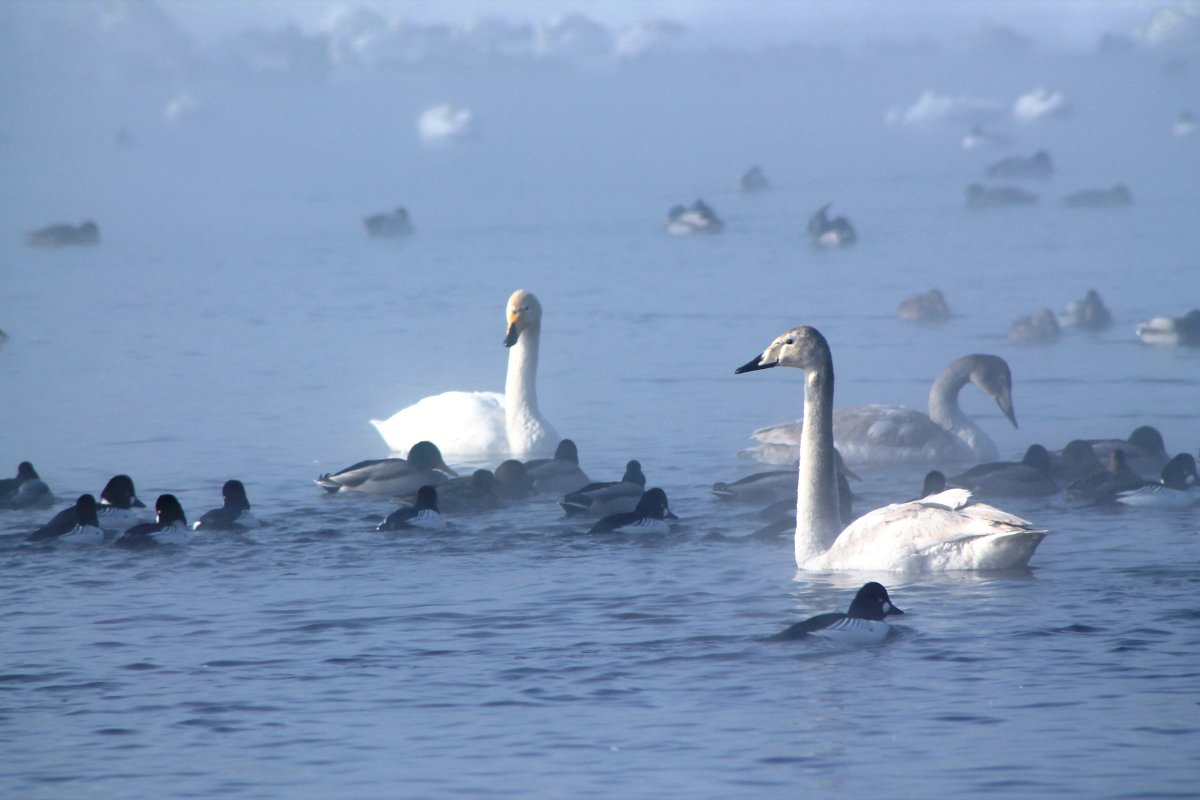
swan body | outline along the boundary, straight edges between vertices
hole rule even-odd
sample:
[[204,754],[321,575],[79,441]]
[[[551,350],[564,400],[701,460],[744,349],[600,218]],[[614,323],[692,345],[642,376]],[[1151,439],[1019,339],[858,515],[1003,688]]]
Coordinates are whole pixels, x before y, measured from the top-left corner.
[[445,454],[461,457],[492,455],[539,456],[552,454],[559,441],[558,433],[541,414],[537,402],[536,379],[542,316],[542,306],[532,293],[519,289],[509,298],[506,315],[508,327],[503,343],[509,350],[505,393],[452,391],[426,398],[397,412],[388,419],[371,421],[392,451],[405,455],[416,441],[427,440],[434,441]]
[[779,336],[757,357],[736,370],[738,374],[780,366],[796,367],[805,370],[804,427],[801,435],[795,537],[795,559],[801,570],[882,570],[907,572],[998,569],[1026,566],[1046,532],[1020,518],[974,500],[968,490],[952,489],[914,501],[894,504],[869,512],[843,528],[839,514],[833,440],[834,373],[831,353],[825,338],[814,328],[802,325]]
[[892,630],[885,617],[905,613],[892,603],[885,587],[876,582],[869,582],[860,588],[846,613],[824,613],[795,624],[772,638],[776,640],[789,640],[813,636],[850,645],[876,644],[886,639]]
[[[1012,378],[1007,362],[995,355],[972,354],[955,360],[943,369],[932,385],[929,398],[929,415],[900,406],[870,405],[844,408],[833,411],[833,433],[836,447],[848,464],[932,464],[965,463],[996,460],[998,452],[990,437],[963,413],[958,404],[958,392],[968,383],[973,383],[993,399],[1013,426],[1017,427],[1011,396]],[[775,464],[795,461],[803,434],[802,420],[756,430],[752,435],[761,444],[744,452],[757,460]]]

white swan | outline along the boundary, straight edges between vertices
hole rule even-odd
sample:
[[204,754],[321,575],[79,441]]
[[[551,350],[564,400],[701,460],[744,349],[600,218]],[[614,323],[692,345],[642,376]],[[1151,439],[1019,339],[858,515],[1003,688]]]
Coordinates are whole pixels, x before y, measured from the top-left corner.
[[[998,452],[994,443],[958,406],[958,393],[970,381],[995,401],[1008,420],[1017,428],[1012,402],[1012,376],[1007,362],[996,355],[971,354],[952,361],[939,374],[930,389],[928,415],[900,406],[870,405],[838,409],[833,415],[834,443],[848,464],[933,464],[974,463],[998,460]],[[757,429],[752,435],[760,444],[741,453],[764,463],[788,463],[797,459],[802,439],[802,420]]]
[[969,490],[950,490],[915,501],[889,505],[862,516],[843,529],[838,512],[833,441],[833,413],[834,373],[830,349],[823,335],[814,328],[803,326],[791,329],[773,341],[763,353],[736,370],[737,374],[779,366],[798,367],[806,371],[804,415],[798,481],[795,557],[801,570],[864,570],[919,571],[1000,569],[1025,566],[1046,533],[1024,520],[987,505],[973,502]]
[[543,418],[538,408],[536,376],[543,307],[532,293],[518,289],[509,299],[507,306],[507,334],[503,341],[504,346],[510,348],[505,393],[452,391],[425,398],[384,420],[371,421],[392,451],[404,453],[417,441],[431,440],[448,456],[506,455],[525,456],[553,455],[560,438],[551,424]]

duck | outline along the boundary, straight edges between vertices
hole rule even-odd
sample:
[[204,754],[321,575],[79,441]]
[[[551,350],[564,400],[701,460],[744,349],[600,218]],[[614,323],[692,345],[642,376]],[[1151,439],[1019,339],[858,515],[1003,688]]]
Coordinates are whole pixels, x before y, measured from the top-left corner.
[[807,325],[790,329],[772,341],[764,351],[734,371],[739,375],[785,365],[805,371],[804,419],[798,475],[797,515],[794,538],[795,561],[801,570],[877,570],[911,572],[1024,568],[1047,533],[1026,520],[975,500],[968,489],[951,489],[922,499],[881,507],[843,527],[839,514],[834,463],[834,371],[831,350],[825,337],[815,328]]
[[84,494],[79,497],[74,505],[60,512],[48,523],[32,533],[26,541],[44,541],[51,540],[66,544],[98,545],[104,543],[105,533],[99,526],[96,509],[97,504],[94,495]]
[[193,537],[188,527],[185,514],[177,498],[171,494],[161,494],[155,504],[157,522],[137,524],[124,532],[113,542],[115,546],[131,549],[143,549],[166,545],[179,545],[189,543]]
[[578,447],[573,440],[566,438],[560,441],[555,451],[553,458],[532,460],[524,462],[527,472],[532,479],[535,491],[541,493],[565,494],[577,490],[591,481],[579,465]]
[[1146,483],[1140,475],[1128,466],[1124,451],[1115,448],[1109,454],[1107,467],[1097,470],[1070,483],[1065,488],[1065,496],[1071,502],[1095,505],[1113,502],[1119,493],[1139,488]]
[[509,352],[505,393],[451,391],[425,398],[397,412],[388,419],[371,421],[392,451],[403,455],[415,442],[426,439],[436,441],[443,451],[456,457],[475,457],[500,454],[518,457],[539,457],[552,455],[561,438],[554,428],[541,414],[537,399],[536,376],[543,311],[537,297],[526,290],[518,290],[510,296],[506,307],[507,333],[503,341]]
[[229,479],[222,486],[223,507],[204,512],[193,524],[193,530],[221,530],[242,531],[260,526],[259,522],[251,511],[251,507],[244,484],[239,480]]
[[399,207],[389,213],[378,213],[368,216],[363,219],[364,226],[369,236],[377,238],[396,238],[410,235],[413,231],[407,208]]
[[1050,475],[1051,459],[1048,450],[1038,443],[1028,447],[1020,462],[994,462],[977,465],[961,474],[947,479],[949,484],[968,489],[974,494],[985,497],[1034,497],[1055,494],[1058,490],[1058,485]]
[[[796,472],[798,464],[793,462],[790,469],[772,470],[755,473],[732,482],[715,482],[712,487],[712,493],[720,499],[755,504],[771,504],[785,501],[794,502],[796,494]],[[835,468],[841,477],[861,482],[861,477],[846,465],[839,450],[835,447]]]
[[714,234],[719,233],[724,229],[724,224],[712,209],[702,200],[698,199],[688,208],[678,204],[670,209],[666,226],[666,231],[671,234],[682,236],[700,234]]
[[98,244],[100,240],[100,233],[98,225],[93,220],[87,220],[77,226],[67,223],[59,223],[50,225],[28,233],[26,237],[27,245],[35,247],[89,246]]
[[1045,179],[1051,177],[1054,173],[1054,166],[1050,154],[1044,150],[1039,150],[1029,156],[1011,156],[1003,158],[987,167],[986,173],[989,178]]
[[943,322],[948,320],[951,314],[944,297],[940,290],[934,288],[927,292],[913,295],[901,301],[898,310],[899,317],[904,320],[920,322]]
[[1147,321],[1138,323],[1135,329],[1136,335],[1145,344],[1165,346],[1181,346],[1200,347],[1200,309],[1193,309],[1181,317],[1157,317]]
[[757,193],[762,192],[769,188],[769,182],[759,166],[755,165],[740,176],[738,183],[738,189],[744,193]]
[[141,510],[146,508],[145,503],[138,498],[132,478],[125,474],[119,474],[110,478],[101,493],[98,511],[99,526],[108,533],[120,533],[135,525],[145,521]]
[[1059,484],[1065,486],[1099,472],[1105,471],[1105,466],[1097,456],[1091,444],[1083,440],[1077,439],[1071,441],[1060,451],[1049,454],[1050,462],[1050,476]]
[[1092,332],[1098,332],[1106,329],[1112,325],[1112,316],[1095,289],[1089,289],[1082,300],[1070,302],[1060,315],[1060,323],[1063,327]]
[[646,479],[639,461],[629,460],[620,481],[593,482],[563,496],[559,504],[567,516],[587,515],[604,517],[617,513],[633,511],[645,490]]
[[930,470],[924,478],[921,493],[919,499],[921,499],[944,492],[947,488],[947,480],[945,474],[938,470]]
[[31,462],[25,460],[19,464],[14,478],[0,480],[0,509],[49,508],[54,502],[54,497],[48,486],[41,478]]
[[447,525],[439,510],[437,489],[431,485],[424,485],[418,490],[415,504],[398,509],[387,516],[376,530],[383,531],[406,530],[417,528],[440,531],[446,529]]
[[1122,451],[1125,461],[1131,469],[1148,480],[1156,479],[1170,459],[1161,432],[1152,426],[1144,425],[1134,429],[1126,439],[1086,439],[1101,462],[1107,462],[1113,449]]
[[969,209],[981,209],[1031,205],[1037,203],[1039,196],[1018,187],[986,187],[979,184],[970,184],[966,190],[966,204]]
[[1173,134],[1177,137],[1185,137],[1194,134],[1198,126],[1195,117],[1190,110],[1185,110],[1180,112],[1172,128]]
[[1038,344],[1051,343],[1059,338],[1060,329],[1054,314],[1049,308],[1042,308],[1030,315],[1020,317],[1012,323],[1008,332],[1009,341]]
[[679,519],[670,511],[666,493],[660,488],[651,488],[643,493],[633,511],[616,513],[602,518],[589,529],[588,534],[603,533],[667,533],[670,529],[667,520]]
[[1145,482],[1141,486],[1117,493],[1114,500],[1128,506],[1170,508],[1186,508],[1200,502],[1200,493],[1197,489],[1198,476],[1196,459],[1189,453],[1181,453],[1170,460],[1161,473],[1161,480]]
[[826,214],[833,203],[829,202],[819,208],[810,218],[807,224],[807,232],[811,243],[814,247],[822,249],[830,249],[849,246],[857,242],[857,234],[848,220],[843,215],[830,219]]
[[412,446],[407,459],[389,458],[360,461],[335,473],[327,473],[318,477],[315,482],[330,493],[341,492],[359,492],[367,495],[393,497],[412,493],[425,484],[440,485],[457,474],[445,463],[438,446],[429,441],[421,441]]
[[[833,413],[835,444],[848,464],[961,464],[996,460],[999,452],[989,436],[960,410],[957,394],[969,382],[992,398],[1015,429],[1018,425],[1013,408],[1011,371],[1006,361],[999,356],[976,353],[955,359],[942,369],[930,388],[928,415],[902,406],[870,405],[839,409]],[[760,444],[744,452],[757,460],[778,463],[795,460],[802,437],[802,420],[756,430],[752,435]]]
[[847,644],[862,645],[883,642],[892,632],[892,627],[884,619],[889,616],[905,614],[902,610],[893,604],[885,587],[877,582],[868,582],[859,589],[846,613],[831,612],[818,615],[792,625],[782,632],[770,638],[774,640],[793,640],[814,636]]
[[499,464],[493,472],[497,482],[497,491],[501,498],[508,502],[524,500],[532,496],[536,492],[533,478],[529,474],[525,464],[515,459],[507,459]]
[[1126,185],[1119,183],[1107,189],[1090,189],[1080,190],[1067,195],[1063,199],[1063,206],[1075,208],[1103,208],[1120,207],[1132,205],[1133,199],[1131,192]]

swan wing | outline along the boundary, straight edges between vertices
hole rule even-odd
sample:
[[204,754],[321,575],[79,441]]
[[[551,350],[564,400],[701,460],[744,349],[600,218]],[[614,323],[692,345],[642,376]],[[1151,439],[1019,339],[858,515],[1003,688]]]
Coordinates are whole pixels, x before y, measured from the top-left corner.
[[927,463],[964,458],[960,441],[937,424],[926,414],[902,406],[866,405],[836,409],[833,416],[835,445],[848,463]]
[[505,421],[504,395],[492,392],[475,392],[451,391],[425,398],[397,412],[386,420],[371,421],[392,451],[406,454],[411,446],[420,440],[428,440],[437,445],[444,455],[470,455],[508,452],[508,442]]

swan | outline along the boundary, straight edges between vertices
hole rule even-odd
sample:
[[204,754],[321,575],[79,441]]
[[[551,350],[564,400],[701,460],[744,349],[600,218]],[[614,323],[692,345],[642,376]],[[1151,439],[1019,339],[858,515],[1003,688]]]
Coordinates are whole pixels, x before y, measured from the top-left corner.
[[495,454],[526,456],[552,456],[559,439],[557,432],[541,414],[537,402],[536,377],[543,307],[529,291],[518,290],[509,297],[506,314],[508,327],[503,345],[510,348],[505,393],[452,391],[428,397],[397,412],[388,419],[371,421],[392,451],[403,454],[418,440],[432,440],[447,455],[465,457]]
[[[928,415],[900,406],[869,405],[838,409],[833,415],[833,430],[836,446],[848,464],[939,464],[993,461],[999,457],[993,441],[962,412],[958,404],[958,392],[970,381],[992,398],[1013,426],[1017,427],[1011,396],[1012,382],[1011,370],[1004,359],[990,354],[971,354],[952,361],[939,374],[930,389]],[[783,463],[795,460],[802,439],[801,420],[756,430],[752,435],[761,444],[742,453],[768,463]]]
[[915,501],[893,504],[867,513],[844,528],[839,517],[834,461],[834,431],[833,416],[834,372],[830,348],[824,336],[815,328],[804,326],[791,329],[775,339],[761,354],[734,371],[738,374],[780,366],[796,367],[805,370],[804,420],[798,476],[797,514],[794,541],[796,563],[803,570],[880,570],[913,572],[947,570],[1005,569],[1025,566],[1048,531],[1035,528],[1032,523],[985,504],[974,502],[968,489],[952,489]]

